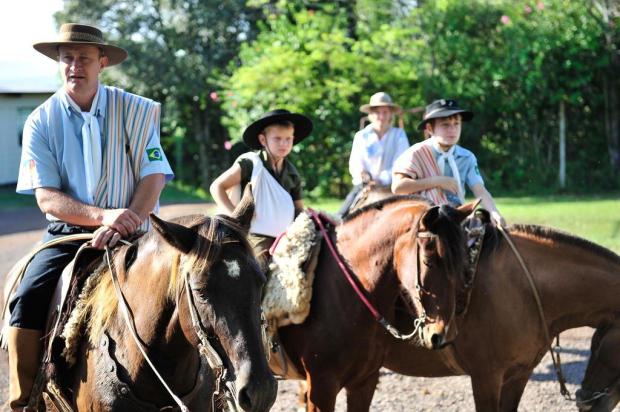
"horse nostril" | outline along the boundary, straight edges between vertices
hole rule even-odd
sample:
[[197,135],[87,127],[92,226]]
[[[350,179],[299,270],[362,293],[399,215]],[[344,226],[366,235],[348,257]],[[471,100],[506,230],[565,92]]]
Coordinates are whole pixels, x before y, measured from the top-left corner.
[[437,334],[433,334],[431,337],[431,342],[432,346],[434,349],[438,349],[442,347],[441,346],[443,342],[443,335]]
[[248,386],[245,386],[239,390],[238,395],[238,399],[239,405],[243,411],[248,411],[252,410],[252,400],[250,395]]

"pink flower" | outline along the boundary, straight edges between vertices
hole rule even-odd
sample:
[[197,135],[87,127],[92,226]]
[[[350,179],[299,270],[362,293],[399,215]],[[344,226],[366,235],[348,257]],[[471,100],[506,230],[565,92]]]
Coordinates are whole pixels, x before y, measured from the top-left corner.
[[545,7],[544,3],[541,1],[540,0],[537,4],[537,9],[539,10],[543,10]]
[[506,15],[502,15],[501,19],[500,20],[502,24],[506,25],[510,23],[510,18]]
[[530,14],[532,12],[532,8],[528,5],[527,4],[524,8],[524,12],[527,14]]
[[229,150],[228,151],[232,149],[232,145],[231,141],[228,141],[228,140],[224,142],[224,146],[225,150]]
[[218,96],[217,92],[214,91],[209,94],[209,95],[212,100],[212,101],[217,102],[218,100]]

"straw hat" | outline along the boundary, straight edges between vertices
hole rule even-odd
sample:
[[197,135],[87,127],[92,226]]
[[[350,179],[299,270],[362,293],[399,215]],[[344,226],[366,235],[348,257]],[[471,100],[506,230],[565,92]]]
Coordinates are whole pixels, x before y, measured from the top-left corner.
[[83,44],[96,46],[102,49],[104,54],[108,57],[109,62],[109,66],[121,63],[127,58],[127,51],[119,47],[104,42],[103,36],[101,31],[95,27],[86,25],[71,23],[61,25],[58,36],[57,41],[35,43],[33,46],[35,50],[52,59],[58,61],[59,56],[58,52],[59,46],[71,44]]
[[362,105],[359,110],[364,113],[370,113],[370,109],[374,107],[389,107],[395,112],[399,112],[401,109],[401,107],[393,102],[391,98],[387,93],[383,92],[379,92],[372,95],[368,104]]
[[293,144],[297,144],[309,135],[313,129],[313,122],[306,116],[288,111],[284,109],[278,109],[265,113],[262,117],[251,124],[246,128],[243,134],[243,139],[247,146],[253,149],[261,149],[262,147],[257,136],[268,126],[282,122],[290,121],[294,126],[294,140]]
[[473,117],[473,112],[460,108],[455,100],[447,99],[439,99],[441,100],[436,100],[427,106],[423,117],[423,121],[418,125],[418,130],[424,130],[426,123],[432,119],[449,117],[460,113],[463,121],[470,121]]

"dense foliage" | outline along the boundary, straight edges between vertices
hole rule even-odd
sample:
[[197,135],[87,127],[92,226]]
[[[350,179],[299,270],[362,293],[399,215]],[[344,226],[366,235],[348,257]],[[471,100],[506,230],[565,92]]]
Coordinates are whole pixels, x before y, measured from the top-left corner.
[[[241,131],[250,121],[269,109],[284,107],[307,114],[315,120],[315,133],[294,150],[292,159],[304,176],[307,190],[316,195],[345,193],[350,182],[346,166],[352,138],[360,123],[358,108],[376,91],[385,90],[404,108],[418,107],[437,97],[454,97],[477,114],[465,127],[461,143],[476,153],[491,192],[541,192],[558,190],[558,131],[560,104],[566,108],[567,189],[572,192],[620,188],[620,75],[620,7],[617,0],[466,1],[454,0],[417,1],[403,0],[312,1],[308,0],[233,0],[224,2],[211,0],[109,0],[67,1],[57,20],[92,22],[102,27],[110,37],[129,50],[131,59],[107,75],[111,81],[164,102],[163,138],[176,171],[185,182],[206,187],[214,176],[229,166],[236,155],[245,150],[240,141]],[[411,144],[423,138],[415,128],[421,114],[405,113],[405,125]]]

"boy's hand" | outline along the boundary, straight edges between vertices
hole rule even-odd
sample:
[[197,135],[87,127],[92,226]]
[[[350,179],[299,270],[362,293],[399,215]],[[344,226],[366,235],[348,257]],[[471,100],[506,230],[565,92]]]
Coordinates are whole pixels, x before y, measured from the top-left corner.
[[494,210],[495,211],[491,211],[490,214],[492,221],[496,223],[495,224],[502,227],[506,227],[507,225],[506,221],[505,220],[498,211]]
[[459,189],[457,181],[454,178],[446,176],[438,176],[434,179],[436,179],[436,187],[440,188],[447,191],[457,194],[459,193]]

